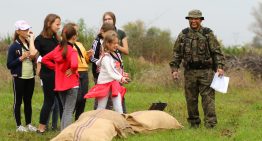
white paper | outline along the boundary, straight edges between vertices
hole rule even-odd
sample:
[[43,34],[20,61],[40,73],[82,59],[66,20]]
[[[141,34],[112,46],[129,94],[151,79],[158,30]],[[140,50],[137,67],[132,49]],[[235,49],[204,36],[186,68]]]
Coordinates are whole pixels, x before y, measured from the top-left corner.
[[220,77],[219,78],[218,73],[215,73],[213,80],[210,87],[219,92],[223,93],[227,93],[228,86],[229,82],[229,77],[224,76]]

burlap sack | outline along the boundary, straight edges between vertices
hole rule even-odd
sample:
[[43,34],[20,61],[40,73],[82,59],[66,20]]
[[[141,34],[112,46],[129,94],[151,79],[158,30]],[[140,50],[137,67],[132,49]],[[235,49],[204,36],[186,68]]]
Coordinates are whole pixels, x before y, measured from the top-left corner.
[[86,118],[87,117],[95,117],[109,120],[113,122],[116,128],[116,130],[118,134],[118,136],[123,137],[127,137],[128,134],[134,134],[134,131],[133,131],[131,126],[128,123],[124,117],[124,116],[117,112],[111,110],[107,110],[106,109],[102,110],[96,110],[85,112],[81,114],[78,120],[81,120]]
[[59,134],[54,138],[50,141],[110,141],[114,138],[113,137],[117,135],[114,124],[112,121],[95,117],[85,117],[84,119],[80,120],[77,121],[66,128]]
[[131,125],[133,130],[136,132],[145,132],[158,129],[181,129],[183,126],[172,116],[165,112],[157,110],[151,110],[147,111],[140,111],[125,115],[127,122]]

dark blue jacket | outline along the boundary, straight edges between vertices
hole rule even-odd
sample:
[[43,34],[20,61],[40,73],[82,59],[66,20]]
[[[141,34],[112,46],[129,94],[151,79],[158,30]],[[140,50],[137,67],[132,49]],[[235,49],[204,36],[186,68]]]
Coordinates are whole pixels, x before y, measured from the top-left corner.
[[[20,56],[22,56],[22,45],[17,41],[16,41],[9,47],[8,52],[7,63],[7,67],[11,72],[12,76],[17,77],[21,77],[22,75],[22,63],[19,59]],[[33,70],[35,75],[35,64],[33,59],[32,61],[33,65]]]
[[97,36],[93,42],[92,47],[93,51],[94,49],[94,54],[90,59],[90,60],[92,63],[92,69],[93,77],[97,79],[99,74],[99,71],[97,66],[96,63],[99,59],[101,50],[101,47],[102,45],[100,41],[102,38],[101,34],[97,35]]

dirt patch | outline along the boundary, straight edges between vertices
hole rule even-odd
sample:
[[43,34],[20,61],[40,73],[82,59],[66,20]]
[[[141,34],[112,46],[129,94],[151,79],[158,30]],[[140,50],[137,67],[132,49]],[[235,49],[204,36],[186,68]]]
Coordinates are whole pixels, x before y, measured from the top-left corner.
[[222,129],[221,132],[221,136],[232,137],[232,136],[235,132],[235,130],[226,129]]

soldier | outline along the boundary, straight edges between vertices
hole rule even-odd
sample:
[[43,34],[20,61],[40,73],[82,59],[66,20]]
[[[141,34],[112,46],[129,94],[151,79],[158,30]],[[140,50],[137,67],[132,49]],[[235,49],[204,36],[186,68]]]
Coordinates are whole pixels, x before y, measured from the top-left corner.
[[188,19],[190,27],[183,29],[176,40],[174,47],[174,54],[173,59],[170,63],[170,65],[174,79],[178,79],[179,73],[178,69],[182,61],[184,67],[185,87],[185,94],[187,106],[188,116],[188,121],[191,125],[191,127],[197,128],[201,122],[199,117],[198,104],[198,97],[200,93],[202,100],[202,106],[204,113],[204,123],[205,127],[209,128],[213,128],[217,124],[217,120],[215,110],[215,91],[210,87],[215,71],[221,76],[224,74],[223,66],[224,68],[224,57],[221,51],[219,43],[217,39],[214,35],[211,29],[201,26],[201,23],[204,19],[200,10],[191,10],[185,18]]

